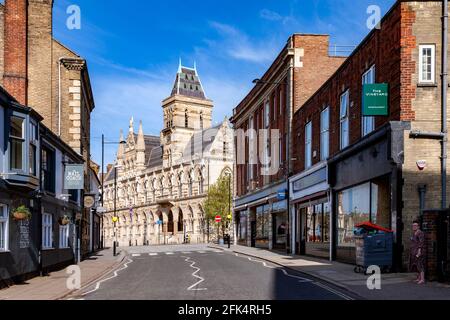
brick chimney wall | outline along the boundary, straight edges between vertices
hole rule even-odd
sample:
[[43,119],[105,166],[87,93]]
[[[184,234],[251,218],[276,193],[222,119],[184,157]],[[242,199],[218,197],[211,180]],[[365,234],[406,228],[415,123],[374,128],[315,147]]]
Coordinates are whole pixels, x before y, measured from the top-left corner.
[[4,67],[3,84],[4,88],[22,104],[28,104],[27,89],[27,30],[28,16],[27,0],[5,0],[4,23]]

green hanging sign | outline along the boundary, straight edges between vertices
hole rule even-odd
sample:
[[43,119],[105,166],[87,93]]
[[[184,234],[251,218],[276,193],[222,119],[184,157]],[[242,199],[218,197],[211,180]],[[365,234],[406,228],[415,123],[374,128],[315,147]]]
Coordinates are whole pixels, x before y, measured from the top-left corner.
[[363,116],[389,116],[389,110],[388,106],[389,102],[389,93],[388,84],[384,83],[385,84],[367,84],[363,85],[363,97],[362,101],[363,109]]

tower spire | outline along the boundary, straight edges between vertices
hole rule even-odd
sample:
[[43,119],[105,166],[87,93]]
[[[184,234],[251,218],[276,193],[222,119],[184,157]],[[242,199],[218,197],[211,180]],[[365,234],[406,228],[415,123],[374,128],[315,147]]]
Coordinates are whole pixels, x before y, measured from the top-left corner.
[[143,130],[142,121],[141,119],[139,126],[139,129],[137,141],[137,145],[136,149],[140,151],[145,151],[145,143]]
[[132,134],[134,133],[134,120],[133,115],[130,120],[129,127],[129,133]]
[[[124,147],[122,143],[120,143],[118,148],[117,157],[119,161],[122,157],[124,152]],[[124,141],[123,131],[121,128],[120,133],[120,137],[119,141]]]

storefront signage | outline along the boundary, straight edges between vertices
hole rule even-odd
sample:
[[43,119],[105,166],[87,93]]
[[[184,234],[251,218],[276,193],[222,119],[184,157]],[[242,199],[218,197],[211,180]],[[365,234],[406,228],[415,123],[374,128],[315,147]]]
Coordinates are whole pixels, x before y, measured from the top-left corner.
[[388,88],[388,84],[365,84],[363,87],[363,97],[362,101],[363,107],[363,116],[389,116],[388,105],[388,99],[389,95]]
[[80,190],[84,189],[84,165],[80,165],[76,164],[78,165],[66,165],[65,167],[64,182],[64,189],[69,190]]
[[321,169],[304,177],[299,179],[293,183],[293,188],[294,192],[296,192],[301,191],[318,184],[327,181],[327,174],[326,167],[325,167]]
[[30,247],[30,224],[29,220],[21,220],[20,223],[19,228],[20,234],[19,245],[20,249],[25,249]]
[[94,206],[95,202],[95,196],[91,195],[86,195],[84,198],[84,204],[85,208],[92,208]]
[[286,198],[286,190],[282,189],[283,190],[279,190],[277,194],[277,199],[280,200],[285,200]]

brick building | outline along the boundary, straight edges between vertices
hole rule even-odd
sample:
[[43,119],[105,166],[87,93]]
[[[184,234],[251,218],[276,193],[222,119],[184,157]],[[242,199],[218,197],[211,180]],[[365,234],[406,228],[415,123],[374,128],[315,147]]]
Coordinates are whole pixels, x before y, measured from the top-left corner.
[[[292,171],[292,160],[289,154],[289,145],[295,145],[296,141],[289,140],[293,112],[297,110],[343,62],[344,58],[329,56],[329,37],[325,35],[303,34],[295,34],[290,37],[278,56],[260,80],[255,81],[256,85],[235,109],[231,120],[236,131],[235,147],[237,160],[235,173],[236,187],[236,196],[234,207],[237,239],[240,244],[256,247],[287,249],[289,245],[289,231],[288,202],[286,198],[288,173]],[[262,130],[269,130],[265,136]]]
[[[84,193],[90,193],[91,189],[89,176],[90,150],[90,115],[95,106],[86,61],[78,55],[53,38],[52,23],[53,0],[5,0],[4,4],[0,4],[0,84],[23,105],[30,106],[44,117],[43,124],[83,157],[85,165],[85,182]],[[89,251],[89,230],[90,226],[89,211],[83,208],[82,239],[83,256]]]
[[[373,29],[342,65],[302,106],[294,115],[293,139],[299,141],[293,149],[295,175],[290,178],[291,192],[290,199],[295,211],[295,220],[292,225],[295,238],[297,252],[352,262],[356,259],[353,232],[356,223],[369,220],[395,231],[395,263],[400,269],[407,265],[412,221],[418,217],[424,208],[441,208],[441,142],[440,137],[442,116],[441,107],[441,87],[439,75],[441,68],[442,29],[441,25],[442,5],[441,1],[397,1],[382,20],[380,29]],[[388,84],[388,101],[389,109],[388,116],[362,117],[363,84],[382,83]]]

